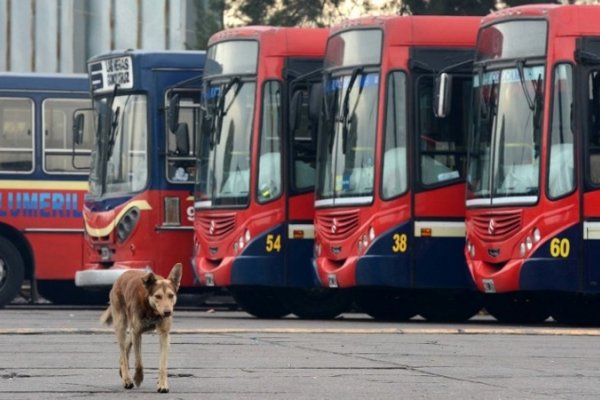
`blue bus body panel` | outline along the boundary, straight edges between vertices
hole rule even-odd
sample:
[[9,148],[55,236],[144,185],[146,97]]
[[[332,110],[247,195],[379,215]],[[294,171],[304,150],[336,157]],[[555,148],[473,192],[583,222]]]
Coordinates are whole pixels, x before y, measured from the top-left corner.
[[379,235],[370,246],[365,254],[358,259],[356,269],[356,286],[384,286],[402,288],[407,288],[411,286],[410,255],[410,243],[408,243],[407,251],[394,253],[392,249],[394,242],[393,236],[396,234],[405,235],[409,238],[411,237],[412,222],[406,222]]
[[[314,240],[310,239],[291,239],[287,237],[287,224],[275,226],[277,227],[254,238],[241,255],[234,260],[231,273],[231,285],[258,285],[280,287],[294,287],[311,288],[319,286],[318,279],[312,265],[312,256]],[[270,234],[276,236],[281,235],[281,250],[268,252],[266,248],[266,237]]]
[[464,237],[414,237],[414,253],[415,261],[414,282],[415,288],[434,289],[442,288],[447,289],[466,289],[475,290],[476,286],[472,278],[465,260],[464,251],[464,247],[465,241]]
[[[583,282],[583,286],[580,284],[582,263],[579,254],[579,250],[581,247],[581,225],[577,224],[554,236],[563,239],[567,239],[570,244],[569,255],[566,257],[552,257],[550,252],[551,240],[549,240],[537,249],[524,263],[521,270],[520,279],[520,286],[521,290],[553,290],[575,292],[583,291],[587,292],[591,290],[588,279]],[[589,241],[585,241],[584,244],[588,261],[593,253],[600,255],[599,251],[587,246]],[[593,291],[598,292],[597,286]]]
[[[285,279],[284,271],[285,267],[285,252],[288,244],[284,234],[285,233],[284,226],[280,225],[253,238],[242,253],[236,257],[233,263],[231,271],[231,285],[238,285],[283,286]],[[266,235],[270,234],[282,236],[281,251],[266,252]]]
[[[365,255],[358,259],[356,273],[356,286],[383,286],[399,288],[432,289],[438,288],[475,290],[475,286],[468,269],[463,255],[464,238],[418,237],[412,236],[413,222],[407,222],[380,235],[372,244]],[[393,252],[394,234],[405,235],[408,239],[407,252]]]

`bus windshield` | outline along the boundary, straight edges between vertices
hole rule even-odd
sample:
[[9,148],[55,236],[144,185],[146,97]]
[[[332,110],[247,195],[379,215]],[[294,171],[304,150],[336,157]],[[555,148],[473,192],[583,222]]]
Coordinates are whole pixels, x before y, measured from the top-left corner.
[[536,203],[539,193],[540,150],[541,142],[541,124],[543,117],[543,100],[544,66],[524,66],[522,61],[517,61],[516,67],[480,73],[474,77],[474,103],[475,123],[472,140],[470,145],[468,182],[467,205],[485,205],[519,203]]
[[375,146],[379,79],[379,73],[366,73],[360,68],[355,68],[350,74],[338,76],[328,80],[325,91],[325,104],[326,110],[320,136],[316,198],[316,206],[330,206],[338,204],[366,204],[371,202],[373,197]]
[[249,81],[244,81],[239,77],[233,77],[227,81],[218,83],[207,83],[204,92],[202,124],[199,143],[196,189],[196,208],[204,208],[218,206],[244,206],[248,204],[249,200],[251,153],[251,141],[252,121],[256,83]]
[[99,120],[96,138],[96,145],[93,151],[90,175],[90,194],[95,196],[108,195],[119,195],[139,192],[146,187],[148,180],[148,149],[147,104],[146,95],[121,95],[115,96],[112,102],[105,98],[96,101],[96,108]]

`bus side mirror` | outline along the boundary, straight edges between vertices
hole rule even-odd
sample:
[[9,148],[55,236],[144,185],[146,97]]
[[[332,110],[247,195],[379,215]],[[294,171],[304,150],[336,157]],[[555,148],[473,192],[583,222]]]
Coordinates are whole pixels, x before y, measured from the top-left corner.
[[318,125],[323,98],[323,83],[316,83],[310,86],[309,101],[309,119],[313,127],[319,126]]
[[289,117],[290,125],[290,130],[293,131],[297,129],[300,123],[300,117],[302,110],[302,105],[304,101],[304,90],[297,90],[293,95],[290,104],[290,113]]
[[189,139],[189,132],[187,123],[179,123],[174,133],[176,140],[176,152],[178,156],[184,156],[184,157],[189,155],[190,148]]
[[447,117],[450,113],[451,109],[451,104],[452,78],[450,74],[446,73],[442,73],[435,78],[434,99],[434,115],[439,118],[443,118]]
[[73,144],[81,145],[83,143],[83,139],[85,126],[85,115],[81,112],[76,111],[74,115],[73,122]]
[[179,102],[180,98],[179,94],[174,94],[169,100],[167,110],[167,121],[170,132],[176,133],[179,123]]

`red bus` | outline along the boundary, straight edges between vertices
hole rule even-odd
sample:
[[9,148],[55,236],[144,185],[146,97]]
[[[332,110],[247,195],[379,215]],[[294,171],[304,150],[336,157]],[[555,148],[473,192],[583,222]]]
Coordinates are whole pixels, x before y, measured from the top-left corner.
[[[403,16],[399,17],[365,17],[345,22],[331,30],[325,58],[324,109],[320,134],[315,208],[315,245],[316,265],[322,284],[329,287],[354,288],[358,305],[375,319],[407,319],[419,314],[430,320],[466,320],[481,308],[481,302],[464,260],[464,200],[467,133],[470,119],[471,60],[480,19],[475,17]],[[452,96],[454,107],[445,118],[434,115],[434,91],[436,75],[442,71],[452,73],[454,80]]]
[[313,223],[314,183],[318,118],[312,118],[309,111],[310,97],[318,98],[321,92],[312,89],[320,80],[327,30],[321,29],[245,27],[220,32],[210,37],[204,79],[204,126],[201,132],[195,205],[196,209],[194,267],[202,285],[227,287],[239,305],[253,316],[273,318],[292,313],[305,318],[329,318],[337,315],[349,306],[350,298],[344,291],[320,289],[311,261],[314,233]]
[[[127,269],[148,269],[166,277],[174,263],[181,262],[189,267],[184,270],[181,284],[183,291],[190,291],[195,285],[189,262],[193,244],[193,183],[195,179],[195,132],[199,123],[199,105],[201,77],[204,61],[204,52],[176,51],[151,52],[138,50],[127,50],[100,55],[91,59],[88,64],[92,95],[98,120],[95,146],[93,150],[90,177],[90,190],[86,197],[83,210],[86,234],[83,268],[76,274],[76,284],[81,287],[108,287]],[[172,96],[179,99],[179,124],[169,124],[166,116]]]
[[474,128],[470,148],[466,218],[467,240],[465,251],[468,263],[478,288],[490,295],[486,309],[499,320],[513,322],[538,322],[551,315],[558,321],[568,323],[600,323],[600,269],[596,263],[600,226],[600,66],[600,8],[592,6],[531,5],[513,8],[491,14],[483,19],[478,37],[474,74]]
[[74,147],[71,132],[71,122],[74,110],[90,106],[88,83],[86,75],[32,74],[1,73],[0,79],[0,307],[12,301],[20,290],[24,279],[30,280],[33,301],[37,291],[50,301],[75,303],[87,301],[84,295],[74,286],[74,276],[82,261],[83,230],[81,221],[83,198],[87,190],[90,150],[92,146],[92,134],[88,134],[86,142]]

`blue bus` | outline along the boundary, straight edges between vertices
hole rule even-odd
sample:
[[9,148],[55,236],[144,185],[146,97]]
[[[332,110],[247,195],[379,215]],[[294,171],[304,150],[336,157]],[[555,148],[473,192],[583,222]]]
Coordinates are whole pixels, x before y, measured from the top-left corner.
[[[156,51],[127,50],[98,55],[89,60],[88,69],[95,114],[93,120],[78,115],[74,124],[78,131],[96,121],[89,185],[83,209],[85,229],[84,260],[82,268],[76,275],[76,286],[88,288],[109,287],[126,269],[146,269],[166,277],[173,264],[180,262],[186,266],[181,283],[183,291],[193,291],[195,284],[190,264],[193,242],[193,185],[196,175],[195,151],[196,147],[196,132],[200,124],[200,92],[205,53],[196,51]],[[180,107],[168,107],[175,101]]]

